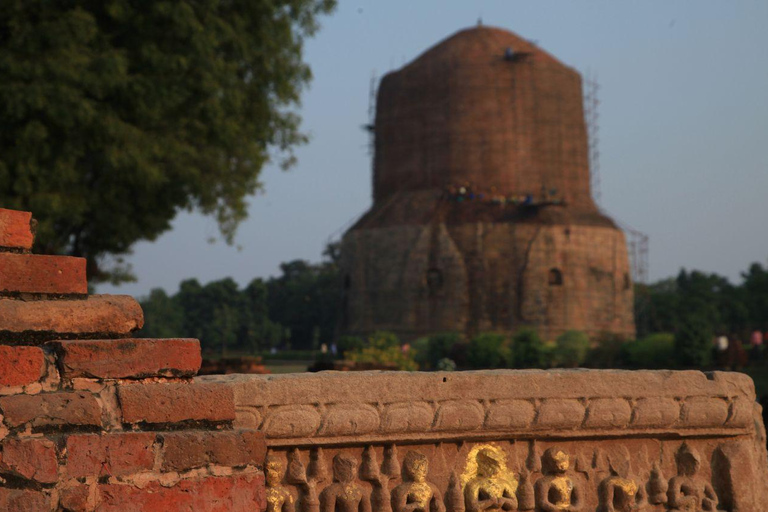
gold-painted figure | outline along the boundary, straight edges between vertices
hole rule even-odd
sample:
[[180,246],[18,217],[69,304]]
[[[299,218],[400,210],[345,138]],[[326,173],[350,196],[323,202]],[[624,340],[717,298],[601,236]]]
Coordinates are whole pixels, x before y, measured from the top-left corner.
[[670,480],[668,491],[668,507],[671,512],[716,512],[719,500],[711,484],[697,474],[701,466],[700,455],[686,444],[683,444],[676,454],[676,458],[678,475]]
[[475,455],[475,464],[471,464],[477,469],[472,478],[467,481],[464,491],[466,510],[470,512],[477,512],[486,511],[491,512],[512,511],[517,509],[517,503],[516,492],[518,483],[513,474],[506,469],[506,456],[504,452],[494,446],[487,446],[479,449]]
[[610,475],[601,482],[598,488],[599,505],[597,512],[640,512],[647,504],[645,491],[642,485],[638,485],[630,476],[629,451],[623,449],[609,457],[608,463]]
[[402,476],[403,482],[394,488],[392,492],[392,508],[394,512],[445,512],[445,507],[439,489],[433,484],[427,481],[428,467],[428,458],[422,454],[414,451],[409,451],[404,458]]
[[325,488],[320,495],[320,512],[371,512],[371,506],[369,497],[362,487],[355,482],[358,470],[358,462],[353,458],[338,453],[333,459],[333,475],[334,483]]
[[266,498],[267,506],[267,512],[294,512],[295,508],[295,499],[293,495],[286,487],[282,485],[283,475],[283,465],[279,458],[272,454],[268,454],[265,461]]
[[548,448],[542,456],[542,469],[544,476],[535,482],[536,511],[544,512],[579,512],[583,505],[580,487],[567,475],[571,460],[566,453],[556,448]]

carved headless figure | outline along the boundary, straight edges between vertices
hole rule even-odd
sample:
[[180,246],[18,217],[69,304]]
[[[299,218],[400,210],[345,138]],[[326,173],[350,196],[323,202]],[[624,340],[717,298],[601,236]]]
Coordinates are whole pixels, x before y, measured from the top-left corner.
[[283,473],[283,465],[278,459],[271,455],[268,455],[265,462],[265,469],[267,512],[294,512],[295,508],[293,495],[286,487],[282,485]]
[[426,456],[410,450],[404,458],[402,476],[403,482],[392,490],[392,508],[394,512],[445,512],[445,508],[438,488],[433,484],[426,481],[428,470],[428,461]]
[[709,482],[697,475],[701,465],[699,454],[685,443],[676,454],[678,474],[670,480],[668,492],[668,506],[671,512],[717,512],[718,498]]
[[355,481],[357,475],[358,465],[356,460],[338,453],[333,459],[333,471],[334,483],[325,488],[320,495],[320,512],[371,512],[371,507],[369,497]]
[[610,476],[601,482],[598,489],[599,501],[598,512],[636,512],[642,510],[646,503],[645,492],[629,475],[629,452],[624,450],[610,458],[609,463]]
[[477,467],[477,474],[467,482],[464,492],[466,509],[469,512],[478,512],[485,511],[492,512],[511,511],[517,509],[517,501],[516,496],[517,482],[512,475],[504,471],[505,465],[502,455],[489,448],[479,450],[476,457]]
[[567,474],[569,466],[569,459],[568,455],[556,448],[549,448],[542,457],[542,469],[545,475],[535,482],[536,510],[546,512],[578,512],[582,507],[581,493],[579,488]]

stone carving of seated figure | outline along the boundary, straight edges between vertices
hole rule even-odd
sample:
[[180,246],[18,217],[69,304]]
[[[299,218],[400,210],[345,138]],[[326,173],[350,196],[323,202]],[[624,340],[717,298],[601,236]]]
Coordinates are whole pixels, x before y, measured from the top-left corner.
[[491,512],[512,511],[517,509],[517,500],[516,496],[517,482],[512,474],[506,471],[505,454],[496,448],[486,447],[479,450],[476,455],[476,474],[467,482],[464,491],[466,512],[477,512],[486,511]]
[[567,474],[569,467],[569,458],[566,453],[556,448],[548,448],[542,457],[542,472],[546,475],[536,481],[535,486],[536,510],[544,512],[579,512],[583,505],[581,497],[581,490]]
[[701,465],[700,455],[686,444],[683,444],[676,454],[677,470],[678,474],[670,480],[668,491],[668,507],[671,512],[714,512],[718,510],[717,506],[719,502],[718,498],[711,484],[697,474]]
[[414,451],[409,451],[404,458],[402,476],[403,482],[394,488],[392,492],[392,508],[394,512],[446,512],[438,487],[426,480],[428,472],[428,460],[426,456]]
[[338,453],[333,459],[333,476],[334,482],[323,490],[320,496],[320,512],[371,512],[370,499],[361,486],[355,482],[358,470],[358,464],[355,459]]
[[294,497],[288,489],[282,485],[283,475],[283,466],[280,460],[271,454],[266,457],[264,468],[265,469],[267,512],[294,512],[295,508],[295,502]]
[[609,457],[609,467],[610,475],[600,483],[598,490],[599,501],[598,512],[637,512],[642,511],[646,503],[645,492],[642,485],[638,485],[629,475],[630,471],[629,452],[624,447]]

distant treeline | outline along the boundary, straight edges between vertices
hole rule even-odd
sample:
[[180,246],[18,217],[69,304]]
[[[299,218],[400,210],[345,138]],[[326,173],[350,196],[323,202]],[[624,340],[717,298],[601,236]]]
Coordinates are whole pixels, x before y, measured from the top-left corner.
[[154,289],[141,302],[145,315],[145,325],[140,335],[148,337],[190,337],[200,339],[204,351],[222,353],[229,351],[255,353],[277,347],[296,349],[311,349],[333,341],[339,305],[340,284],[337,263],[338,247],[331,244],[324,253],[324,259],[319,265],[297,260],[281,264],[281,275],[267,280],[256,278],[242,290],[233,279],[228,278],[202,285],[195,279],[183,280],[177,293],[171,296],[161,289]]
[[[297,349],[315,349],[324,343],[329,345],[335,341],[337,320],[340,314],[340,276],[338,266],[338,246],[330,245],[325,252],[323,262],[315,264],[297,260],[281,264],[281,275],[266,280],[256,279],[242,289],[230,278],[202,285],[195,279],[183,281],[178,292],[170,297],[161,289],[154,289],[142,302],[146,320],[142,335],[150,337],[192,337],[200,339],[204,350],[220,352],[228,350],[243,352],[266,351],[273,347]],[[676,278],[665,279],[649,285],[638,284],[635,288],[638,339],[654,333],[671,333],[691,346],[692,353],[686,359],[696,361],[710,350],[712,337],[722,334],[747,343],[753,330],[768,331],[768,267],[754,262],[742,276],[741,283],[736,285],[721,275],[682,270]]]

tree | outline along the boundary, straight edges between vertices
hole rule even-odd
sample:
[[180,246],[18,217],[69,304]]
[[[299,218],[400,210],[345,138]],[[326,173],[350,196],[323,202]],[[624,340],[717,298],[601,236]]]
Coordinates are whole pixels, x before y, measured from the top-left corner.
[[302,59],[303,40],[317,32],[317,17],[332,11],[336,0],[277,0],[269,2],[238,0],[107,0],[73,0],[62,2],[11,0],[0,3],[0,165],[0,205],[34,212],[38,221],[36,250],[45,253],[63,253],[86,257],[91,280],[129,280],[129,269],[120,266],[120,260],[137,240],[152,240],[168,229],[178,211],[196,209],[217,219],[223,237],[230,243],[237,227],[246,215],[246,196],[260,190],[260,169],[275,156],[285,167],[293,163],[292,147],[307,140],[299,130],[299,118],[293,110],[312,74]]
[[144,318],[145,322],[142,331],[142,336],[150,338],[172,338],[181,336],[184,332],[185,311],[174,298],[168,296],[163,289],[158,288],[150,291],[149,296],[143,300],[141,304],[144,314]]

